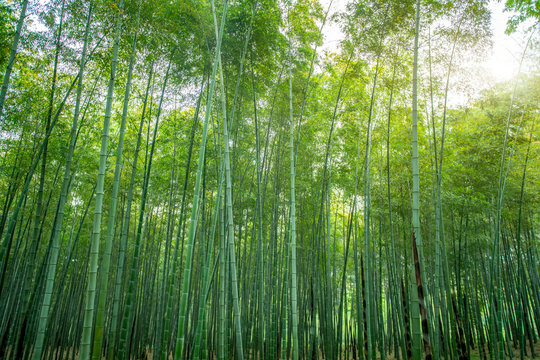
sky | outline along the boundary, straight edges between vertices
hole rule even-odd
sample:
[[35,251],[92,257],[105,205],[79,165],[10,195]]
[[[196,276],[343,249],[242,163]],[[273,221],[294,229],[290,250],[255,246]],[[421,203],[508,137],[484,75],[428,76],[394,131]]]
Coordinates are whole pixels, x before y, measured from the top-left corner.
[[[521,32],[510,35],[505,35],[506,24],[510,14],[504,11],[504,1],[490,1],[488,6],[492,13],[492,23],[491,27],[493,35],[493,46],[491,51],[489,51],[483,63],[478,64],[479,68],[483,69],[488,75],[485,80],[484,86],[489,86],[497,82],[505,81],[510,79],[516,74],[519,64],[519,59],[522,53],[526,40]],[[320,50],[338,51],[339,41],[345,38],[339,27],[335,22],[325,24],[324,33],[324,44]],[[331,7],[329,16],[337,12],[344,11],[347,3],[352,0],[320,0],[322,7],[326,10],[331,2]]]
[[[519,65],[519,61],[528,37],[519,31],[511,35],[505,34],[506,25],[511,14],[504,11],[504,0],[491,0],[488,6],[492,14],[492,25],[491,23],[493,47],[489,50],[484,62],[475,65],[479,70],[481,84],[475,83],[481,88],[479,90],[491,87],[496,83],[509,80],[516,75]],[[325,51],[338,52],[340,41],[344,38],[344,34],[340,30],[339,24],[333,21],[328,21],[323,29],[324,40],[323,45],[318,48],[319,54],[323,54]],[[334,13],[345,11],[347,3],[355,0],[318,0],[325,12],[330,4],[329,20]],[[46,27],[38,21],[33,22],[34,30],[46,30]],[[457,102],[460,103],[468,96],[464,94],[454,94]],[[38,0],[42,4],[49,0]],[[524,29],[527,25],[519,27]]]
[[495,79],[499,81],[509,80],[518,72],[519,62],[526,40],[522,33],[518,33],[510,35],[505,34],[506,25],[507,21],[510,16],[509,12],[504,12],[504,2],[497,2],[491,1],[489,6],[492,12],[493,47],[490,55],[485,61],[484,66]]
[[[492,20],[493,46],[491,50],[483,63],[477,65],[489,75],[485,80],[484,86],[489,86],[497,82],[505,81],[510,79],[516,74],[519,64],[519,59],[522,53],[526,40],[524,35],[518,32],[511,35],[505,35],[506,24],[510,14],[504,11],[504,0],[491,0],[488,6],[492,13]],[[334,22],[328,21],[323,30],[324,36],[324,44],[319,49],[321,55],[325,51],[338,51],[339,42],[344,38],[344,34],[342,33],[338,24]],[[341,12],[345,11],[347,3],[353,0],[318,0],[325,11],[331,4],[329,18],[337,12]],[[34,26],[39,30],[45,30],[44,25],[34,21]],[[43,4],[47,0],[38,0]]]

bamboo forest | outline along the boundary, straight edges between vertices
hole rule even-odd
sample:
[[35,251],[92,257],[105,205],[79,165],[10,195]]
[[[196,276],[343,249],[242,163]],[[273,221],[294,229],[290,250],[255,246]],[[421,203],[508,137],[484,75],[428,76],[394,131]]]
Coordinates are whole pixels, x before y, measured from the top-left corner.
[[540,1],[527,0],[0,0],[0,359],[29,360],[173,359],[334,360],[540,359]]

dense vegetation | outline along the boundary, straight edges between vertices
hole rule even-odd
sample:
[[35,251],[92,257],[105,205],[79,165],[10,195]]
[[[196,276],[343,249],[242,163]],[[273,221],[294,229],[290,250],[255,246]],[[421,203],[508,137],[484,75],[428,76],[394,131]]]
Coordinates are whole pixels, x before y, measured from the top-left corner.
[[[489,52],[491,12],[486,1],[421,0],[351,1],[335,15],[332,2],[263,0],[223,1],[78,0],[0,1],[0,207],[0,359],[138,358],[215,359],[445,359],[539,357],[540,313],[539,265],[540,153],[538,132],[540,96],[538,1],[508,0],[505,8],[514,12],[507,29],[524,37],[522,53],[516,54],[521,70],[513,80],[481,89],[474,65]],[[346,38],[331,51],[322,51],[324,28],[331,22],[338,24]],[[468,94],[474,94],[462,105],[449,105]]]

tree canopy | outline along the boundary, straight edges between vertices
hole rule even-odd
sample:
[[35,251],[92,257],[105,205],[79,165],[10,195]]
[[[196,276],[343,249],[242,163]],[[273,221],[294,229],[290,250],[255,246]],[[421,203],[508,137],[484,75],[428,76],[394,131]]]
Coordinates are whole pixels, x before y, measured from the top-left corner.
[[[513,55],[520,67],[512,79],[487,86],[479,65],[489,54],[493,39],[492,6],[486,1],[409,0],[331,1],[309,0],[170,0],[88,0],[0,1],[0,359],[128,359],[378,359],[475,359],[534,358],[540,354],[539,240],[540,210],[540,95],[538,1],[506,0],[507,30],[524,45]],[[339,27],[343,39],[328,47],[326,39],[331,26]]]

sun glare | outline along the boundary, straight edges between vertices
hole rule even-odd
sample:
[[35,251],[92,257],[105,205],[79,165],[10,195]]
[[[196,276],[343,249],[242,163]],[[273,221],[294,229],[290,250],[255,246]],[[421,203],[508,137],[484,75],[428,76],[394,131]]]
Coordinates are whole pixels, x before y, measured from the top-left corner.
[[493,55],[485,62],[485,67],[486,69],[495,81],[505,81],[510,79],[514,76],[516,71],[515,67],[517,62],[511,54],[507,52],[505,55],[503,51],[494,51]]
[[493,48],[491,55],[487,57],[484,63],[484,67],[494,80],[498,82],[508,80],[515,76],[519,65],[519,59],[523,50],[523,44],[516,40],[515,36],[506,34],[505,31],[510,14],[504,11],[504,3],[498,2],[491,2],[490,6],[492,13]]

